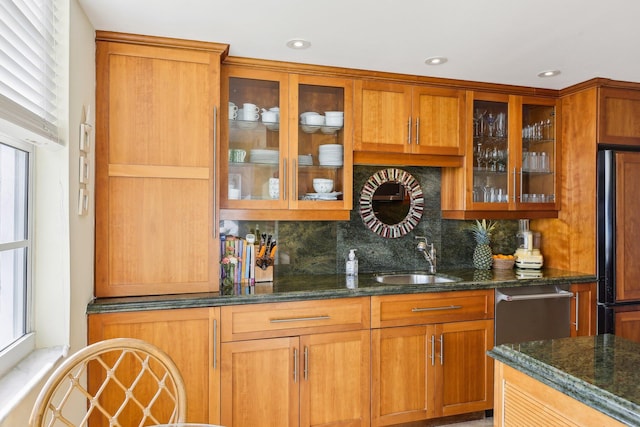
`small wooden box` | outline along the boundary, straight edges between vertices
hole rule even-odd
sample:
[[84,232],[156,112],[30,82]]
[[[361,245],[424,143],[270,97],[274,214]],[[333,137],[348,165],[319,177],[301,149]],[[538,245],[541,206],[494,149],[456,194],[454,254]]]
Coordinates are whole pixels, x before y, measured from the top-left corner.
[[255,281],[256,283],[265,282],[272,282],[273,280],[273,266],[269,266],[265,271],[261,268],[256,266],[255,271]]

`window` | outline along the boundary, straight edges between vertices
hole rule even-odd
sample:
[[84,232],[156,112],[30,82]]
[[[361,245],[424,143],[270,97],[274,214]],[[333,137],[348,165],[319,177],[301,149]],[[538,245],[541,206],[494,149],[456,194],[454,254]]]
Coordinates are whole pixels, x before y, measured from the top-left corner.
[[28,323],[29,316],[28,291],[30,287],[31,221],[29,196],[30,190],[31,153],[28,147],[21,148],[0,141],[0,350],[5,349],[30,331]]
[[32,226],[34,186],[33,182],[34,144],[57,146],[58,138],[59,91],[58,80],[61,58],[58,51],[57,38],[58,19],[57,0],[2,0],[0,4],[0,375],[33,349],[35,343],[32,322],[31,304],[33,240]]

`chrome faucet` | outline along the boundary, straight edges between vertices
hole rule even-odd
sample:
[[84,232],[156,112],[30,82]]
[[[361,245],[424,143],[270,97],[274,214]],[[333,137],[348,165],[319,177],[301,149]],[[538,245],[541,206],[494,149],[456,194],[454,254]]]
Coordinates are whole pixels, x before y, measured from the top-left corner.
[[433,243],[429,244],[427,241],[426,237],[420,236],[415,236],[415,239],[422,239],[425,241],[420,241],[417,246],[417,250],[422,253],[425,259],[429,264],[429,274],[436,274],[436,251]]

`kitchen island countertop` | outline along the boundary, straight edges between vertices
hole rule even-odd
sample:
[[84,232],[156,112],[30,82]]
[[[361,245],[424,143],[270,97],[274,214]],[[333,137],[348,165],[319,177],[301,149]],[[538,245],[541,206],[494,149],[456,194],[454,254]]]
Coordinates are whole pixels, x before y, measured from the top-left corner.
[[605,334],[587,337],[565,338],[516,344],[506,344],[498,346],[487,353],[495,359],[571,397],[576,400],[629,426],[640,426],[640,344],[612,335]]
[[455,277],[461,279],[456,282],[421,285],[386,285],[376,282],[374,274],[359,274],[355,282],[348,285],[345,275],[306,275],[278,277],[272,282],[258,284],[254,287],[238,287],[234,295],[221,295],[217,292],[168,295],[100,298],[91,301],[87,308],[87,314],[147,310],[189,308],[293,301],[327,299],[364,296],[439,292],[539,285],[556,285],[596,282],[596,277],[592,275],[555,269],[541,269],[541,277],[519,278],[514,270],[497,270],[480,272],[491,277],[479,277],[478,271],[473,269],[441,270],[438,275]]

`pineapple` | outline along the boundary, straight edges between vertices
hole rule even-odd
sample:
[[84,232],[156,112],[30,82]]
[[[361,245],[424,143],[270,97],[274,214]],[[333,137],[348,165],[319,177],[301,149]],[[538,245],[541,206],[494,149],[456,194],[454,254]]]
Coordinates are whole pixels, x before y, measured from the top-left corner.
[[491,269],[493,261],[491,248],[489,247],[491,232],[496,226],[495,222],[488,222],[483,219],[482,222],[476,219],[476,223],[471,229],[477,244],[473,256],[473,264],[476,269],[481,270],[487,270]]

